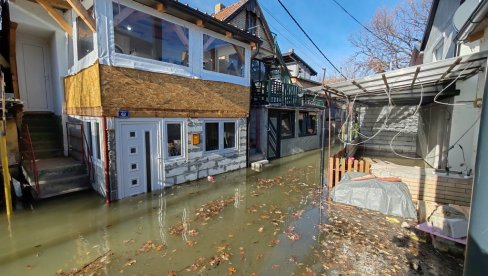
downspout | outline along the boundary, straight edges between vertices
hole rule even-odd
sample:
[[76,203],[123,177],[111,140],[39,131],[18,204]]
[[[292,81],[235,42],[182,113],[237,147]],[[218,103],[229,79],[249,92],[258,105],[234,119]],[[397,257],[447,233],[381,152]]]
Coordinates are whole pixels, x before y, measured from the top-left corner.
[[107,132],[108,134],[107,123],[107,118],[103,115],[102,120],[103,137],[104,153],[104,164],[103,162],[104,168],[105,183],[106,193],[106,203],[108,206],[111,202],[110,180],[109,175],[109,160],[108,145]]

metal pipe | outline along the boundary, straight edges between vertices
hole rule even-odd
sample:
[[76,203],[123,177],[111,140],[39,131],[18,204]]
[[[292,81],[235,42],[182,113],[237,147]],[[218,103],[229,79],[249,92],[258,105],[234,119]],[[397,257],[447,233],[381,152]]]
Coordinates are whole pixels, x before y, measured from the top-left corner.
[[475,169],[475,173],[473,185],[467,244],[466,255],[464,267],[464,275],[488,275],[488,266],[486,265],[488,260],[488,217],[486,213],[488,209],[488,186],[486,182],[488,178],[488,172],[487,168],[488,164],[488,104],[486,100],[488,99],[488,81],[486,69],[485,70],[485,83],[483,101],[482,107],[478,140]]
[[109,170],[109,161],[108,146],[107,131],[108,133],[107,124],[107,120],[105,116],[103,116],[102,119],[103,139],[104,149],[105,147],[104,154],[104,174],[105,178],[106,194],[106,204],[110,204],[111,202],[111,198]]
[[4,195],[5,199],[7,217],[10,218],[13,212],[11,193],[10,180],[9,166],[7,153],[6,132],[6,103],[5,90],[4,75],[2,71],[0,71],[0,89],[2,101],[2,127],[0,135],[0,147],[1,161],[3,172]]
[[[325,153],[324,149],[325,141],[324,143],[325,135],[325,107],[322,111],[321,128],[322,126],[321,133],[320,146],[321,150],[320,161],[320,180],[321,188],[323,189],[325,185],[324,161],[324,157]],[[323,72],[323,81],[325,78],[326,69],[324,67]]]

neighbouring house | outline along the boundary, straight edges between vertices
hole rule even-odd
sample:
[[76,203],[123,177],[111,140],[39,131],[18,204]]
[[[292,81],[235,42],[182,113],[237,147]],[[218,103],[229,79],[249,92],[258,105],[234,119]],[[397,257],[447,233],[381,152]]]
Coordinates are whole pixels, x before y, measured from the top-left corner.
[[262,44],[252,51],[251,80],[252,92],[249,128],[249,161],[256,161],[267,159],[273,159],[319,148],[320,144],[320,133],[319,129],[321,113],[325,107],[325,101],[323,96],[306,90],[308,86],[293,82],[293,74],[290,74],[291,62],[287,63],[280,51],[275,36],[270,29],[259,3],[255,0],[241,0],[227,7],[221,4],[217,4],[213,16],[221,21],[238,27],[254,34],[262,40]]
[[292,83],[296,84],[302,87],[307,88],[315,87],[322,84],[312,78],[317,76],[317,72],[309,65],[296,53],[294,49],[290,49],[290,50],[282,55],[286,65],[290,73]]
[[[125,0],[17,1],[9,3],[11,48],[16,50],[16,73],[12,70],[12,79],[18,79],[19,92],[15,95],[25,102],[24,127],[30,129],[30,138],[26,134],[22,139],[32,141],[23,151],[24,159],[23,167],[28,180],[43,197],[91,187],[109,200],[115,200],[246,167],[247,119],[250,105],[251,51],[261,43],[258,37],[181,3],[171,0],[145,1]],[[34,158],[25,152],[33,153]]]
[[488,3],[484,1],[434,0],[423,40],[415,58],[413,66],[380,74],[329,84],[324,89],[333,93],[336,99],[341,98],[356,103],[354,109],[360,124],[361,148],[364,156],[379,160],[393,157],[404,166],[380,161],[372,163],[372,172],[378,175],[398,176],[408,185],[414,201],[464,205],[470,205],[478,142],[480,119],[484,111],[481,107],[487,84],[488,24],[486,20],[488,12]]

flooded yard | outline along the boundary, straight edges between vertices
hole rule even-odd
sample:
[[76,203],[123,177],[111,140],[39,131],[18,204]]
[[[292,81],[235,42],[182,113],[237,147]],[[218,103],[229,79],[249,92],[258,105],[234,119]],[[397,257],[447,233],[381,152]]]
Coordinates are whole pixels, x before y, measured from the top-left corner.
[[217,176],[214,183],[203,180],[167,189],[163,192],[134,197],[105,206],[102,198],[92,193],[81,193],[37,203],[34,209],[16,211],[9,226],[3,214],[0,226],[0,275],[91,275],[310,275],[351,273],[368,274],[437,274],[454,275],[462,273],[462,259],[436,252],[428,242],[428,238],[401,226],[401,218],[388,218],[380,214],[342,205],[326,203],[319,182],[319,150],[274,161],[262,172],[243,170]]

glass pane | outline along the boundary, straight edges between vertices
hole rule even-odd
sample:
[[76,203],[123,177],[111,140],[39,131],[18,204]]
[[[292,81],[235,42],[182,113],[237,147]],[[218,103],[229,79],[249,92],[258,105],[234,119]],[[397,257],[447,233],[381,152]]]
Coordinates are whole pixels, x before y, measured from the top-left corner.
[[204,63],[204,69],[211,71],[232,75],[244,77],[245,63],[245,50],[244,48],[222,40],[204,34],[203,39]]
[[219,124],[217,123],[205,123],[205,150],[207,151],[218,150],[219,148]]
[[[93,32],[91,30],[85,22],[79,17],[76,18],[77,34],[77,48],[78,60],[80,60],[86,56],[91,52],[94,50]],[[93,18],[93,8],[88,9],[89,13]]]
[[115,44],[115,52],[123,54],[136,56],[181,65],[188,66],[189,56],[189,30],[184,27],[144,13],[117,3],[113,3],[114,28]]
[[317,134],[317,113],[301,112],[299,114],[299,132],[300,136],[313,135]]
[[224,148],[235,148],[236,144],[236,132],[235,123],[231,122],[227,123],[224,123]]
[[281,115],[281,137],[284,138],[290,138],[294,137],[294,113],[290,112],[283,112]]
[[101,158],[101,151],[100,134],[100,125],[97,121],[95,124],[95,140],[96,147],[95,149],[96,153],[96,157],[99,161]]
[[177,123],[172,123],[174,124],[167,124],[167,135],[168,139],[167,144],[168,156],[173,157],[182,155],[181,131],[181,124]]

